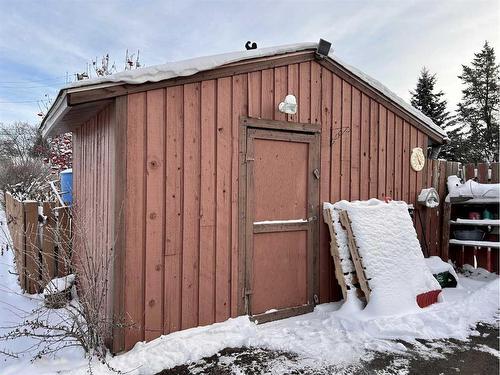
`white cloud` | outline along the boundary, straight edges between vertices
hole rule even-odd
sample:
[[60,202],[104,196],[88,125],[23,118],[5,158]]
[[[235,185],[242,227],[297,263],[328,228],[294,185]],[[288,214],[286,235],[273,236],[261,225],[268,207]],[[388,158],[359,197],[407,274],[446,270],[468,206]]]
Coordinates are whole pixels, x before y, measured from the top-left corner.
[[[430,0],[414,1],[186,1],[179,2],[154,0],[140,1],[45,1],[27,0],[0,4],[0,96],[12,101],[39,99],[44,92],[56,93],[56,88],[10,89],[2,88],[2,82],[56,77],[84,70],[87,61],[109,52],[118,67],[122,66],[126,47],[132,51],[140,49],[142,62],[149,65],[196,56],[242,49],[246,40],[257,41],[260,47],[303,41],[314,41],[321,37],[332,40],[335,54],[377,78],[403,97],[408,98],[408,90],[414,87],[420,68],[425,65],[438,75],[438,86],[445,91],[451,107],[460,99],[460,84],[457,76],[460,72],[460,64],[469,62],[487,38],[495,48],[499,45],[500,4],[495,1]],[[36,103],[14,105],[5,110],[5,106],[0,105],[0,122],[26,116],[28,107],[35,113],[38,109]]]

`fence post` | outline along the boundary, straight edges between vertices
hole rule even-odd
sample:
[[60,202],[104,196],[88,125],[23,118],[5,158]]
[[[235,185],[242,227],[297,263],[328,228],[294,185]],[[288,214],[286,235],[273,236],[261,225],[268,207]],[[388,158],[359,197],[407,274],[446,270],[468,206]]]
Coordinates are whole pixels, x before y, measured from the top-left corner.
[[43,202],[43,214],[47,217],[45,224],[40,229],[42,232],[42,243],[41,247],[42,257],[42,282],[45,286],[52,278],[56,277],[56,265],[54,233],[56,226],[53,209],[56,205],[52,202]]
[[475,177],[475,164],[471,163],[467,163],[465,167],[465,176],[464,181],[466,181],[470,179],[474,179]]
[[499,183],[500,181],[500,163],[496,162],[495,163],[491,163],[491,167],[490,165],[491,171],[491,183]]
[[9,207],[7,213],[8,226],[12,241],[13,252],[20,285],[22,290],[26,290],[26,286],[27,284],[25,268],[26,267],[25,248],[24,234],[25,230],[24,225],[24,211],[23,204],[12,196],[9,192],[6,195],[6,200],[10,203],[6,206]]
[[[13,197],[11,193],[5,192],[5,201],[6,217],[12,241],[12,250],[14,255],[16,270],[19,276],[19,282],[22,290],[31,294],[40,292],[42,288],[54,277],[67,275],[70,270],[69,257],[72,245],[71,224],[71,217],[68,207],[59,209],[59,218],[54,214],[55,202],[42,202],[43,214],[48,217],[44,225],[40,225],[38,219],[38,201],[20,201]],[[56,254],[58,245],[60,254]]]
[[478,182],[480,183],[487,184],[488,182],[488,164],[486,163],[479,163],[477,164],[478,174]]
[[445,261],[449,259],[449,243],[450,223],[449,223],[451,216],[451,204],[445,201],[447,185],[447,180],[450,175],[457,175],[460,169],[460,163],[451,161],[445,161],[446,165],[446,174],[444,179],[442,179],[442,186],[439,187],[442,191],[442,202],[443,206],[441,212],[442,212],[440,221],[442,230],[441,235],[441,241],[440,254],[441,258]]
[[25,233],[24,237],[25,241],[25,254],[26,264],[27,290],[29,294],[37,293],[40,288],[40,252],[38,246],[37,234],[38,232],[38,203],[33,201],[23,202],[24,210],[24,223]]
[[59,222],[58,229],[58,239],[59,237],[58,245],[57,268],[57,272],[59,277],[67,275],[70,271],[70,266],[69,262],[71,258],[71,219],[69,209],[68,207],[59,209],[59,217],[58,218]]

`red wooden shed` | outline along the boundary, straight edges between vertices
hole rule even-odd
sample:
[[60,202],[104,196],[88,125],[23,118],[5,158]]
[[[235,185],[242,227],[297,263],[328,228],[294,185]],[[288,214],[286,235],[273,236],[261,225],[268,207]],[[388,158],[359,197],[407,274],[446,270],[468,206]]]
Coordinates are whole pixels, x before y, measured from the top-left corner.
[[[310,311],[315,304],[340,299],[329,249],[328,229],[320,218],[320,202],[390,197],[414,203],[418,193],[428,182],[428,169],[416,173],[409,165],[412,148],[442,144],[447,135],[430,120],[375,80],[331,55],[319,55],[316,42],[219,55],[123,72],[98,79],[80,81],[63,89],[42,123],[44,136],[69,131],[73,132],[74,194],[77,210],[76,224],[85,229],[85,241],[102,255],[112,248],[114,257],[113,278],[108,309],[116,317],[126,317],[135,325],[113,332],[113,348],[115,352],[131,348],[137,341],[154,339],[162,334],[221,321],[243,314],[256,315],[262,321]],[[295,114],[284,114],[277,109],[288,93],[296,96],[298,108]],[[79,239],[73,246],[77,254],[81,243]]]

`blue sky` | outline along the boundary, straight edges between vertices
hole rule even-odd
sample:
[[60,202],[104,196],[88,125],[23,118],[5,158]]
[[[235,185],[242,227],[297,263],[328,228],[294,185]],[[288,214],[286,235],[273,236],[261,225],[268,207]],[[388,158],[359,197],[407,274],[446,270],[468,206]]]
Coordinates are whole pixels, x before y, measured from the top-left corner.
[[124,64],[125,49],[132,51],[140,49],[142,63],[148,66],[181,59],[244,49],[244,43],[248,40],[256,41],[260,47],[324,39],[331,41],[336,55],[379,80],[405,99],[409,98],[408,90],[414,87],[420,69],[425,66],[438,75],[438,88],[445,91],[451,110],[461,97],[461,85],[457,76],[461,71],[461,64],[469,63],[486,39],[500,53],[500,2],[496,0],[382,1],[161,1],[154,0],[84,1],[0,0],[0,122],[26,121],[39,123],[37,100],[56,96],[59,88],[65,84],[65,75],[83,71],[92,59],[99,58],[108,52],[119,69]]

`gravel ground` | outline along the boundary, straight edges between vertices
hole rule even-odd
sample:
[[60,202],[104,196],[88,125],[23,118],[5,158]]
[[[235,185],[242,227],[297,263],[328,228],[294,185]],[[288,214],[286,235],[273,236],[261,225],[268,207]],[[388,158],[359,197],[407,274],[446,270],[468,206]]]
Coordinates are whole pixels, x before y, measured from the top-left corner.
[[470,336],[470,341],[464,342],[451,339],[430,341],[420,340],[418,344],[412,345],[401,341],[408,349],[405,354],[393,354],[373,352],[370,359],[354,365],[346,366],[332,366],[320,369],[312,368],[303,358],[291,353],[255,348],[227,348],[211,357],[204,358],[197,362],[180,366],[160,372],[161,375],[177,375],[200,374],[214,375],[247,374],[251,375],[264,374],[305,374],[309,375],[330,374],[379,375],[404,374],[413,375],[440,374],[447,375],[466,374],[495,375],[499,374],[499,326],[479,324],[476,329],[480,333]]

